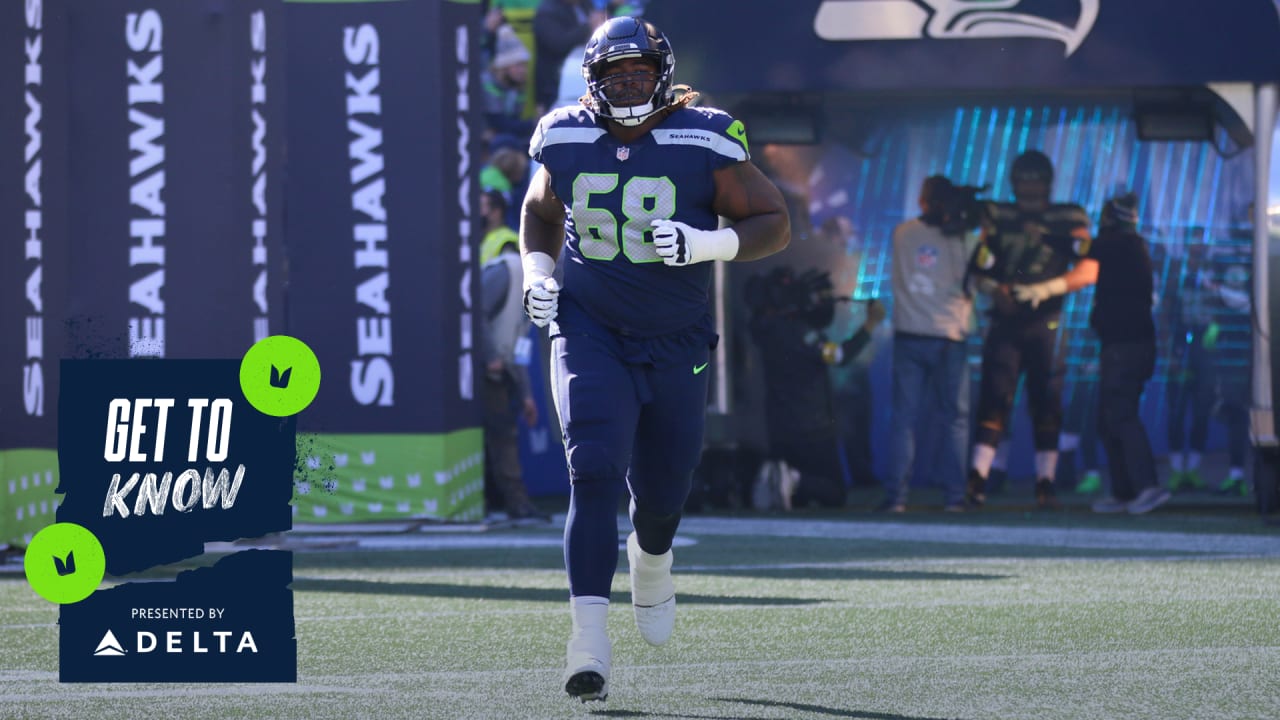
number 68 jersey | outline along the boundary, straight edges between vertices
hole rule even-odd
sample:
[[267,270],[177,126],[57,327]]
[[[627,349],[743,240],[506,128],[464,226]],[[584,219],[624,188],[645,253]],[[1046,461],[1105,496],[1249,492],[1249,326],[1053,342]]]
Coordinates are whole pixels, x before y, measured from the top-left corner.
[[679,267],[665,266],[653,247],[652,220],[669,219],[707,230],[716,229],[714,170],[750,159],[743,124],[718,109],[685,107],[678,109],[648,133],[626,145],[606,132],[604,121],[582,106],[557,109],[543,117],[533,134],[529,155],[548,169],[553,190],[566,206],[566,241],[562,303],[567,297],[600,323],[615,330],[644,337],[673,333],[701,321],[707,314],[712,264],[708,262]]

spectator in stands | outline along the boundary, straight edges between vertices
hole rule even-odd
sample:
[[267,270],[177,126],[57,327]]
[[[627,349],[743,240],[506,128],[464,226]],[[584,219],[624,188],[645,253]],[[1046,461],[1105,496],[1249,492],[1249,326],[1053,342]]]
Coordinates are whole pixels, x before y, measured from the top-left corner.
[[526,143],[532,133],[533,121],[521,118],[524,106],[530,53],[509,25],[503,25],[498,28],[494,55],[488,69],[482,76],[482,85],[484,92],[484,110],[486,125],[486,140],[491,141],[499,135],[509,136]]
[[[583,76],[581,59],[585,51],[585,46],[577,46],[569,51],[561,65],[558,83],[558,95],[551,108],[577,105],[580,99],[586,92],[586,83]],[[612,1],[609,5],[613,17],[629,16],[638,17],[641,13],[638,4],[627,4],[615,5]]]
[[607,12],[603,3],[598,4],[592,0],[541,0],[534,19],[534,28],[536,55],[539,60],[535,68],[535,104],[540,114],[553,107],[559,92],[560,69],[567,56],[573,48],[584,45],[595,29],[607,19]]
[[537,58],[534,52],[536,46],[533,28],[534,17],[540,0],[488,0],[489,9],[485,17],[485,28],[489,38],[490,58],[494,55],[492,51],[496,44],[496,35],[499,27],[505,24],[510,26],[523,45],[531,53],[524,88],[524,104],[519,115],[522,120],[537,120],[536,108],[534,101],[534,77],[536,70]]
[[586,83],[582,73],[582,66],[579,59],[585,52],[585,46],[578,46],[570,51],[562,64],[559,77],[557,98],[551,107],[554,108],[578,105],[582,96],[586,94]]
[[484,234],[480,248],[480,263],[483,267],[496,257],[504,250],[514,247],[518,250],[518,233],[506,222],[505,215],[508,208],[507,201],[499,191],[491,189],[482,190],[480,198],[480,216],[484,225]]
[[512,147],[500,146],[491,155],[488,162],[480,171],[481,190],[496,190],[502,193],[509,203],[513,191],[524,188],[527,178],[529,162],[524,154]]

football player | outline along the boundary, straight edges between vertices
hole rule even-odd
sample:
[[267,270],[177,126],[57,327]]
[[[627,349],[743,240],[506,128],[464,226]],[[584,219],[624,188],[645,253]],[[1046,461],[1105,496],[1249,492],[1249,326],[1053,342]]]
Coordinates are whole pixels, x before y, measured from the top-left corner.
[[1009,421],[1020,374],[1024,373],[1033,428],[1036,473],[1035,496],[1038,509],[1050,509],[1058,507],[1054,486],[1062,415],[1062,394],[1065,365],[1057,340],[1065,294],[1097,282],[1098,263],[1087,257],[1090,241],[1088,216],[1080,205],[1050,203],[1054,167],[1047,156],[1033,149],[1016,158],[1010,170],[1015,202],[991,203],[972,266],[980,288],[992,295],[991,323],[985,340],[975,440],[965,498],[972,508],[985,503],[986,481],[999,443]]
[[[567,693],[584,701],[607,697],[612,655],[606,624],[611,582],[618,564],[617,507],[624,481],[629,491],[632,532],[626,541],[635,621],[644,640],[660,646],[672,635],[675,613],[671,546],[701,453],[711,351],[716,343],[708,297],[713,261],[752,260],[778,252],[790,242],[789,216],[779,190],[750,162],[745,126],[722,111],[690,106],[697,93],[673,83],[674,58],[668,39],[654,26],[636,18],[619,17],[599,26],[586,45],[582,67],[588,90],[578,106],[556,109],[541,119],[531,140],[530,155],[541,164],[524,199],[520,232],[526,311],[538,326],[551,326],[554,400],[562,426],[572,491],[563,545],[569,581],[572,627],[563,682]],[[563,287],[552,275],[563,249]]]

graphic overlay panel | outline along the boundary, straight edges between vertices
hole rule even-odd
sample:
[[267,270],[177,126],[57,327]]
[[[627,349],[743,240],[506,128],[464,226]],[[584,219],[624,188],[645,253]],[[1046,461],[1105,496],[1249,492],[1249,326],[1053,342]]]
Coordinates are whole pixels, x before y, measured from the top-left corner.
[[[59,444],[62,502],[57,511],[59,522],[37,535],[27,558],[27,576],[35,592],[60,605],[60,679],[64,682],[294,682],[297,676],[292,606],[292,556],[290,552],[250,550],[222,558],[214,566],[181,572],[175,581],[132,582],[98,591],[104,571],[117,576],[202,556],[206,542],[257,537],[290,529],[296,417],[267,415],[257,410],[248,398],[264,388],[280,390],[281,379],[310,353],[306,346],[288,337],[255,346],[261,365],[238,360],[63,360]],[[316,391],[299,380],[294,395],[306,401]],[[319,384],[318,367],[299,374]],[[265,376],[252,379],[255,368]]]
[[107,572],[117,575],[198,556],[208,541],[256,537],[290,528],[291,478],[295,452],[295,419],[265,416],[246,401],[240,387],[240,363],[234,360],[64,360],[59,442],[61,481],[57,490],[65,495],[57,514],[58,521],[81,524],[99,538],[107,554]]
[[65,682],[296,682],[296,644],[292,604],[292,553],[282,551],[248,550],[225,557],[212,566],[183,572],[172,582],[129,583],[97,592],[80,602],[62,606],[60,617],[60,681]]

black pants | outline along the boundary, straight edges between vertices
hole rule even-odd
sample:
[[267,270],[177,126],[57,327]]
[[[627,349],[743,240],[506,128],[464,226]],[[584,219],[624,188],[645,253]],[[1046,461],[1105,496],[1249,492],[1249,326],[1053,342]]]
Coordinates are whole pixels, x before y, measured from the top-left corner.
[[485,373],[482,388],[484,407],[483,441],[485,454],[484,483],[486,510],[504,509],[508,513],[521,511],[530,505],[523,479],[519,456],[517,420],[519,416],[518,398],[513,378],[505,373],[497,377]]
[[982,374],[977,416],[976,442],[996,447],[1005,435],[1009,424],[1020,375],[1026,373],[1026,387],[1036,450],[1057,450],[1062,419],[1062,395],[1066,366],[1057,348],[1057,329],[1061,317],[1054,315],[1032,319],[999,319],[992,324],[984,344]]
[[1101,353],[1098,410],[1098,428],[1108,459],[1113,497],[1123,501],[1133,500],[1142,490],[1157,484],[1154,459],[1148,436],[1140,416],[1140,401],[1146,383],[1153,375],[1155,364],[1155,348],[1153,342],[1111,342],[1103,344]]
[[794,506],[801,507],[813,502],[825,507],[839,507],[844,505],[847,495],[840,464],[838,442],[834,434],[821,433],[811,437],[775,439],[770,443],[773,459],[782,459],[800,472],[801,480],[793,500]]

